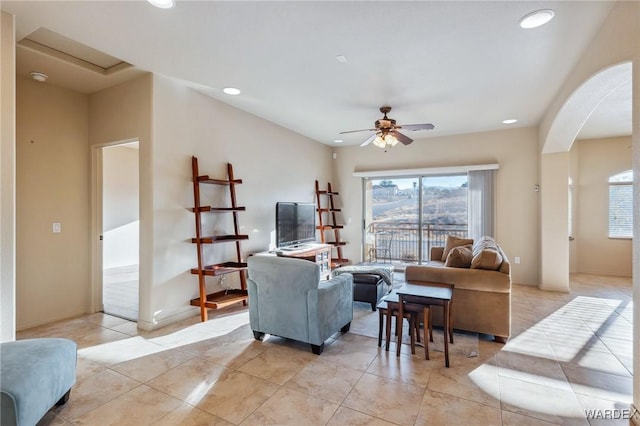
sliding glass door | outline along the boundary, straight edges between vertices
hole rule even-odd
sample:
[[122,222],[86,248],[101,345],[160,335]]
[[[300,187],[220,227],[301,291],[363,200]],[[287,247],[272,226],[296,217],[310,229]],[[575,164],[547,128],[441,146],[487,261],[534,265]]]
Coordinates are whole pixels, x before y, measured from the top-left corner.
[[422,262],[429,261],[431,248],[435,246],[444,246],[446,235],[452,235],[460,237],[466,237],[468,233],[468,183],[467,174],[425,176],[421,178],[422,194],[422,216],[421,231]]
[[383,263],[399,262],[404,263],[422,263],[429,260],[429,254],[431,246],[444,244],[445,235],[450,234],[461,236],[467,236],[468,198],[468,188],[467,174],[443,175],[390,177],[382,179],[363,178],[364,206],[364,261]]

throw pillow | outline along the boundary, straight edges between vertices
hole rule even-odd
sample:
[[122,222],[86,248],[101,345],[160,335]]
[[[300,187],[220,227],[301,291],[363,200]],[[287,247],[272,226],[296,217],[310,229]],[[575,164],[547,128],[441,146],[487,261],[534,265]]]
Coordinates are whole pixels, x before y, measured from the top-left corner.
[[447,257],[452,249],[456,247],[468,245],[473,245],[473,239],[460,238],[455,236],[447,235],[446,237],[445,246],[441,260],[441,261],[446,262]]
[[473,245],[471,267],[473,269],[477,269],[498,270],[502,264],[503,258],[494,239],[486,236],[480,239]]
[[445,267],[465,268],[469,268],[471,264],[472,258],[472,245],[466,245],[464,246],[454,247],[449,253],[445,262]]
[[480,252],[473,256],[470,268],[475,269],[498,270],[502,263],[502,257],[498,251],[494,249],[488,248],[484,248]]

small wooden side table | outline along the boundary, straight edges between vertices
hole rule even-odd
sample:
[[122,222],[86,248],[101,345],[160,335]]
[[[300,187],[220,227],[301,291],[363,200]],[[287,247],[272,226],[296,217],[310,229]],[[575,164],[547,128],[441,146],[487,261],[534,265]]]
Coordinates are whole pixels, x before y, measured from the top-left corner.
[[[397,318],[401,319],[404,315],[404,311],[407,303],[414,305],[421,305],[428,308],[435,305],[443,307],[443,326],[445,357],[445,366],[449,368],[449,357],[448,348],[449,342],[453,343],[453,337],[451,319],[451,305],[454,285],[439,283],[428,283],[419,285],[415,284],[406,284],[396,290],[399,300]],[[397,354],[399,357],[402,338],[402,321],[397,321]],[[425,346],[425,358],[428,359],[428,351]],[[425,311],[425,321],[430,321]],[[425,323],[425,335],[427,326]]]

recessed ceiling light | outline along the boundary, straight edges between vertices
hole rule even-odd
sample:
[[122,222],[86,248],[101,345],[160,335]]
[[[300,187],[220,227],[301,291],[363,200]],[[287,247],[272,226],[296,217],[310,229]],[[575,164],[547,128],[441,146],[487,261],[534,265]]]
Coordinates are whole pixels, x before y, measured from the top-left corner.
[[528,14],[521,18],[520,23],[520,27],[527,29],[535,28],[543,25],[549,22],[555,16],[555,12],[550,9],[541,9]]
[[223,91],[225,94],[232,95],[238,95],[242,92],[239,89],[231,87],[226,87],[228,88],[224,88]]
[[30,72],[30,74],[31,78],[39,82],[45,82],[48,78],[48,76],[46,74],[38,72]]
[[515,119],[506,119],[501,122],[504,124],[513,124],[517,122],[519,120]]
[[150,4],[156,7],[164,9],[169,9],[174,7],[175,5],[175,0],[147,0]]
[[343,143],[343,140],[341,139],[336,139],[335,138],[334,143]]

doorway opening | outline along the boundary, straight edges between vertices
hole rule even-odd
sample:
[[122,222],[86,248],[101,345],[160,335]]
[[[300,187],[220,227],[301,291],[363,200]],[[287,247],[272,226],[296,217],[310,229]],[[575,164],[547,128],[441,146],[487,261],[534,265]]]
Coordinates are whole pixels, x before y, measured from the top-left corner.
[[101,237],[102,241],[102,291],[103,311],[108,314],[134,321],[138,321],[139,290],[139,141],[101,147],[102,217]]

